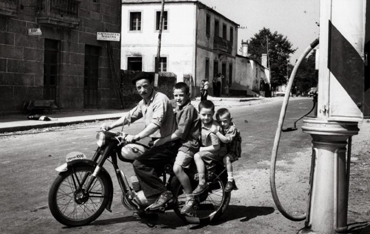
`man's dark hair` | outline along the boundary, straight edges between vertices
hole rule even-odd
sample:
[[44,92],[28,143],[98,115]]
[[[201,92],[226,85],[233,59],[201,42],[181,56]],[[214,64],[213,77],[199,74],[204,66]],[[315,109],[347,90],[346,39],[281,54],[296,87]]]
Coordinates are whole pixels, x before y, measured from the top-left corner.
[[137,80],[144,79],[148,79],[150,83],[153,83],[155,74],[154,72],[139,72],[131,78],[131,82],[134,86],[135,85]]
[[183,90],[186,94],[189,94],[190,90],[188,85],[184,82],[179,82],[175,84],[173,89],[179,89]]
[[215,107],[213,102],[209,100],[204,100],[200,102],[198,108],[200,112],[202,108],[211,109],[212,109],[213,113],[215,109]]
[[229,116],[230,119],[231,115],[229,110],[225,108],[220,108],[222,109],[217,110],[216,114],[216,118],[218,119],[222,116],[226,116],[225,115]]

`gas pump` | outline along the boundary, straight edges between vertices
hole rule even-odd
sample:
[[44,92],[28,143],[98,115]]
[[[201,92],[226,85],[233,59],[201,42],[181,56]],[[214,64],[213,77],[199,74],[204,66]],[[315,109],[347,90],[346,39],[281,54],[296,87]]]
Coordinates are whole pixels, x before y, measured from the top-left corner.
[[270,182],[273,198],[277,207],[284,216],[294,221],[305,220],[305,226],[299,233],[320,233],[331,234],[348,232],[347,219],[348,199],[350,172],[350,160],[351,138],[359,132],[358,123],[369,116],[370,102],[370,81],[364,77],[368,74],[367,53],[369,49],[370,33],[370,0],[320,0],[320,39],[318,98],[316,118],[305,119],[302,128],[303,132],[310,134],[312,138],[313,148],[310,182],[310,190],[307,213],[297,217],[288,214],[281,205],[276,192],[275,181],[275,166],[278,147],[290,91],[296,71],[301,61],[319,42],[312,43],[301,56],[293,70],[287,88],[281,112],[272,152]]

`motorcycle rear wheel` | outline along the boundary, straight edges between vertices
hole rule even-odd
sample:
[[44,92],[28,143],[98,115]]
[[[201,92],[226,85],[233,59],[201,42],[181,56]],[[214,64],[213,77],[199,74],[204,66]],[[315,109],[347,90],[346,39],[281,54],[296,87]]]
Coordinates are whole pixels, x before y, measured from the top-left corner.
[[182,219],[187,222],[193,224],[208,224],[217,220],[226,210],[230,202],[231,194],[224,191],[225,187],[225,182],[220,179],[216,179],[209,184],[209,191],[196,197],[198,204],[198,208],[191,214],[181,214],[181,209],[185,204],[186,198],[181,185],[179,181],[177,179],[173,180],[171,187],[173,194],[177,201],[177,203],[174,208],[175,213]]
[[84,190],[84,185],[79,186],[80,183],[83,177],[87,174],[89,178],[94,171],[94,167],[88,166],[79,166],[59,174],[50,188],[48,201],[49,203],[49,208],[52,214],[57,221],[65,225],[73,227],[74,226],[82,226],[90,223],[100,216],[106,207],[109,200],[108,189],[109,179],[102,173],[98,174],[89,191]]

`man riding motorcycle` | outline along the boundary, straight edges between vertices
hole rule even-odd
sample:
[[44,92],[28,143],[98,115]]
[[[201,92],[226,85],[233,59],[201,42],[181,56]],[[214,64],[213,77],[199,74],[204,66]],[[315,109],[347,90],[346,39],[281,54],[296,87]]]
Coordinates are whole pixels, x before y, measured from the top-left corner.
[[[142,99],[137,106],[132,109],[125,115],[110,125],[102,125],[100,129],[107,131],[116,127],[129,124],[139,119],[144,118],[145,122],[145,129],[135,135],[129,135],[125,137],[128,142],[137,141],[146,137],[151,137],[153,141],[157,139],[171,135],[176,130],[176,123],[173,108],[168,97],[164,94],[154,90],[154,73],[150,72],[140,72],[133,77],[131,81],[135,86]],[[179,141],[175,141],[151,148],[135,160],[133,164],[135,172],[148,203],[142,205],[151,205],[147,208],[154,211],[166,203],[171,200],[173,195],[170,191],[166,191],[166,187],[157,175],[156,169],[163,168],[164,164],[168,163],[175,158],[178,150],[181,144]]]

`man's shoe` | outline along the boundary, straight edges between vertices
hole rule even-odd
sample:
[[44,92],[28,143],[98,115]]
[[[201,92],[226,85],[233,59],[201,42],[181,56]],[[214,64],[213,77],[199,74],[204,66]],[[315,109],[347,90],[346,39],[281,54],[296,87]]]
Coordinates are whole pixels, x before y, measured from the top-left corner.
[[234,180],[232,181],[228,181],[225,187],[225,192],[231,192],[232,190],[236,190],[238,189],[236,185]]
[[207,183],[205,184],[198,184],[198,186],[196,188],[195,190],[194,188],[193,195],[199,195],[205,192],[208,188],[208,184]]
[[180,212],[181,214],[185,214],[190,213],[191,210],[192,212],[195,202],[194,198],[187,198],[185,204],[181,210]]
[[173,197],[172,192],[168,191],[164,191],[166,192],[162,193],[154,203],[147,207],[148,210],[156,210],[162,207],[168,202],[173,199]]

